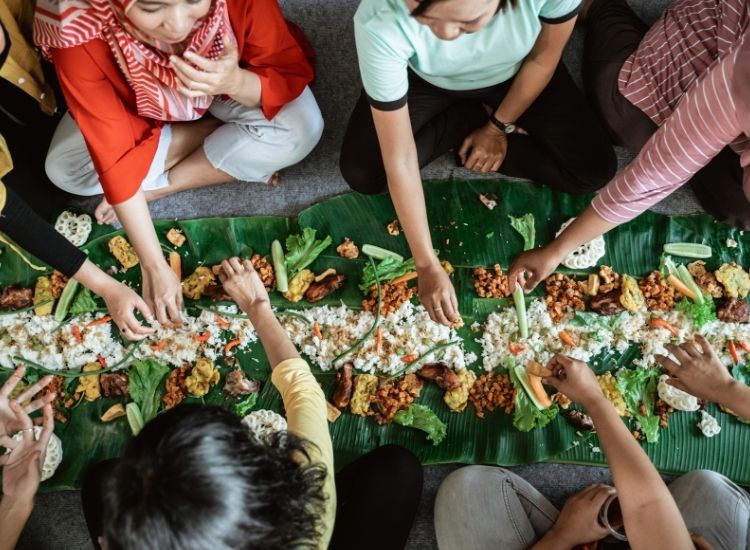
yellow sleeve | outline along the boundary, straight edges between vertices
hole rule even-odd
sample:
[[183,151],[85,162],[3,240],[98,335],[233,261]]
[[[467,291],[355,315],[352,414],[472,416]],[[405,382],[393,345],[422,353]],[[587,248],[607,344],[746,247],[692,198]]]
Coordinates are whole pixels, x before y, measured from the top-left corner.
[[318,546],[322,549],[327,548],[330,540],[335,519],[336,503],[333,451],[328,425],[326,400],[322,390],[312,374],[308,365],[304,360],[298,358],[284,361],[272,370],[272,382],[281,394],[286,413],[286,417],[289,431],[311,442],[317,448],[311,449],[311,456],[324,464],[327,470],[327,477],[324,490],[326,498],[326,511],[322,520],[323,535]]

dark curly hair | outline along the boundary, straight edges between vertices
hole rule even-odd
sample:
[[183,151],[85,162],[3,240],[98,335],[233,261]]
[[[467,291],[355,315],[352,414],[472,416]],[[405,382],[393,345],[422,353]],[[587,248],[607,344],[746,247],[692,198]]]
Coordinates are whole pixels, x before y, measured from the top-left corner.
[[104,481],[103,494],[104,500],[103,535],[108,549],[155,549],[268,550],[315,547],[321,532],[320,520],[325,504],[323,488],[327,473],[324,465],[312,462],[308,450],[310,444],[287,432],[277,433],[268,445],[255,438],[237,416],[219,407],[192,405],[183,405],[163,413],[149,423],[138,436],[131,441],[111,477]]
[[[429,8],[434,5],[441,2],[448,1],[446,0],[418,0],[418,6],[409,14],[413,17],[423,16]],[[502,10],[508,5],[514,8],[519,0],[500,0],[496,13],[500,12]]]

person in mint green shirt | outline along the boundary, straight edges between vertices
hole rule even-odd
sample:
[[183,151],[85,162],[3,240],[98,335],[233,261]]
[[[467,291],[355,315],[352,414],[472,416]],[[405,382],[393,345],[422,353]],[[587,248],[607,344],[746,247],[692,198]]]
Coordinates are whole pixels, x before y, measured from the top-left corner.
[[362,0],[353,20],[363,92],[352,113],[342,147],[340,163],[342,174],[352,189],[366,194],[389,190],[417,266],[420,299],[433,320],[448,325],[460,320],[455,292],[433,249],[421,183],[420,168],[452,149],[464,167],[482,173],[501,171],[505,175],[530,179],[562,191],[581,193],[597,190],[610,180],[616,169],[616,158],[607,134],[560,60],[582,4],[580,0]]

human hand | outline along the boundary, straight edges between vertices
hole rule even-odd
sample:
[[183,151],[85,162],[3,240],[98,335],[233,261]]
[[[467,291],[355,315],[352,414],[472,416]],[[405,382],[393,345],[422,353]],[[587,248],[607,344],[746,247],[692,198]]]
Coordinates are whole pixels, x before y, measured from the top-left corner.
[[663,355],[657,354],[654,359],[671,375],[667,383],[690,394],[705,400],[723,403],[722,398],[730,394],[729,390],[736,382],[727,369],[722,363],[709,343],[703,336],[696,334],[694,341],[689,341],[679,345],[668,344],[664,346],[676,360],[673,360]]
[[553,527],[547,536],[559,542],[562,547],[571,548],[600,540],[609,534],[608,530],[599,523],[598,518],[599,511],[608,497],[616,492],[612,486],[597,484],[584,489],[567,500]]
[[218,275],[224,289],[241,308],[245,311],[253,310],[258,307],[270,305],[269,296],[258,274],[249,260],[241,260],[235,256],[228,260],[224,260],[221,264],[221,269]]
[[557,354],[546,364],[552,375],[544,378],[544,383],[552,386],[572,400],[588,408],[593,404],[605,398],[592,369],[585,363],[562,354]]
[[499,169],[507,153],[508,142],[506,134],[489,122],[483,126],[475,130],[465,138],[458,153],[464,167],[471,170],[484,173],[495,172]]
[[142,294],[147,306],[161,324],[166,326],[182,324],[181,311],[183,302],[181,281],[163,260],[152,267],[142,266]]
[[48,403],[43,408],[43,420],[42,429],[38,441],[35,437],[33,421],[18,403],[12,402],[11,409],[18,418],[22,427],[18,430],[22,435],[20,443],[7,436],[0,438],[0,445],[11,450],[9,454],[0,456],[0,464],[2,464],[3,501],[10,498],[13,502],[32,503],[40,482],[41,472],[47,447],[54,429],[54,423],[52,405]]
[[529,292],[535,288],[537,284],[546,279],[557,267],[564,257],[550,243],[549,245],[523,252],[514,260],[510,267],[508,274],[508,286],[511,293],[515,290],[516,284],[519,284],[525,292]]
[[134,315],[134,309],[140,311],[145,320],[151,322],[154,318],[152,311],[143,299],[128,286],[112,279],[102,293],[102,297],[115,324],[126,338],[130,340],[140,340],[155,332],[155,328],[142,325]]
[[233,96],[237,94],[242,82],[241,68],[239,66],[239,51],[233,43],[224,41],[224,48],[222,56],[215,60],[208,59],[189,51],[184,53],[184,59],[174,55],[170,56],[171,65],[174,69],[179,81],[177,85],[178,91],[188,97],[197,97],[223,95]]
[[455,290],[450,280],[449,276],[435,258],[434,262],[423,268],[417,267],[418,277],[418,294],[420,301],[427,311],[433,321],[449,326],[460,320]]
[[29,414],[54,401],[56,395],[52,393],[36,399],[25,405],[22,404],[31,399],[52,381],[53,376],[45,376],[24,390],[16,398],[10,399],[11,394],[25,374],[25,367],[21,366],[12,374],[0,388],[0,438],[12,435],[19,431],[23,426],[22,418],[13,410],[12,405],[17,403],[25,414]]

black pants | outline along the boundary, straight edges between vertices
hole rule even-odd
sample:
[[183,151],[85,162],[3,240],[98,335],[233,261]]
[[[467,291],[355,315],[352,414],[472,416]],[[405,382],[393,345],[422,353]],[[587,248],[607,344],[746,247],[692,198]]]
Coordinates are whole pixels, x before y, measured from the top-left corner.
[[[423,480],[422,467],[419,461],[412,453],[401,447],[390,445],[378,448],[354,461],[336,475],[337,506],[336,519],[330,550],[398,550],[404,548],[420,501]],[[84,477],[81,490],[82,506],[92,542],[97,550],[101,550],[98,540],[103,531],[102,518],[104,503],[101,484],[116,463],[115,459],[105,461],[89,468]]]
[[[608,182],[616,170],[616,157],[605,132],[581,91],[576,86],[564,65],[560,63],[550,82],[535,101],[517,122],[529,135],[514,134],[509,136],[507,154],[499,171],[506,175],[530,179],[558,190],[574,193],[590,192],[600,188]],[[458,92],[438,88],[410,73],[408,97],[408,108],[417,149],[419,165],[423,166],[452,149],[457,150],[467,135],[488,122],[485,105],[495,110],[510,89],[512,80],[486,89]],[[344,139],[340,161],[342,174],[352,189],[367,194],[384,191],[387,185],[380,149],[369,104],[363,91],[352,113]]]
[[[625,0],[595,0],[589,9],[586,21],[586,33],[583,68],[584,89],[615,144],[624,146],[636,155],[657,129],[657,125],[645,114],[625,98],[619,91],[618,77],[625,60],[636,50],[648,27],[632,10]],[[738,156],[730,147],[726,147],[692,178],[689,183],[703,208],[719,220],[746,229],[750,229],[750,204],[742,191],[742,171]]]

